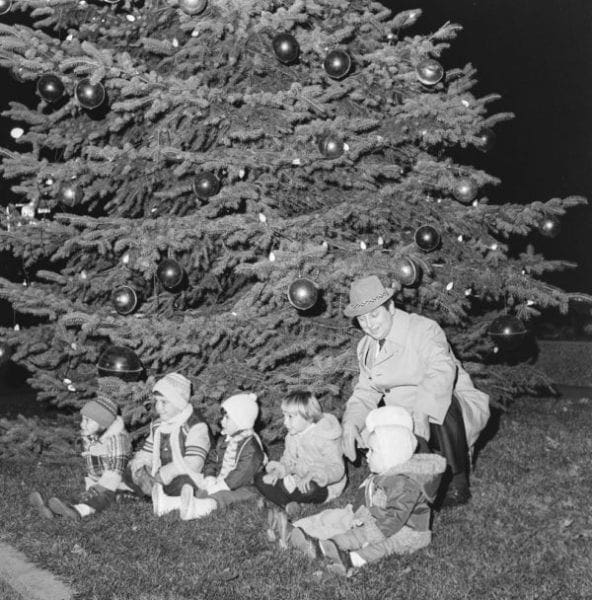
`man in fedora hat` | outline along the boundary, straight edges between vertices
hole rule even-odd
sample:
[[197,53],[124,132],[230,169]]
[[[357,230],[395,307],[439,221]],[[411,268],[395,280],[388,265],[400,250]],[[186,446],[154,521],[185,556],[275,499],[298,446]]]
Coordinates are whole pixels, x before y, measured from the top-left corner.
[[385,288],[376,275],[354,280],[350,290],[350,302],[343,311],[347,317],[356,318],[365,334],[357,348],[360,374],[343,416],[343,452],[352,462],[356,456],[356,445],[364,447],[363,428],[366,415],[382,401],[388,406],[400,406],[407,410],[413,419],[414,431],[419,440],[419,447],[425,451],[437,451],[445,456],[449,469],[445,484],[443,506],[466,503],[470,497],[468,476],[469,466],[469,452],[489,417],[489,397],[474,387],[469,376],[454,355],[440,326],[431,319],[396,309],[392,298],[394,290]]

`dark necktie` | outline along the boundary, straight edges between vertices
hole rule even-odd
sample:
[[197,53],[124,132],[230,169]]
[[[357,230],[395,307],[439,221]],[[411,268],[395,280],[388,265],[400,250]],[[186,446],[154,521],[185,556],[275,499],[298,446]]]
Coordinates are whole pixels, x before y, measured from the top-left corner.
[[381,339],[378,341],[379,345],[379,351],[382,350],[383,347],[385,342],[385,339]]

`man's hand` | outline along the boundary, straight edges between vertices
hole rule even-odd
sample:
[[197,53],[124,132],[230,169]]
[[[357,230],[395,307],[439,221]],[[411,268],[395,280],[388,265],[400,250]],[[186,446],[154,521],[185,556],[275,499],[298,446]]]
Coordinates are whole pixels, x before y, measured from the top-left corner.
[[342,445],[342,453],[352,462],[354,462],[356,458],[356,443],[361,447],[364,445],[358,429],[354,424],[350,423],[343,424]]

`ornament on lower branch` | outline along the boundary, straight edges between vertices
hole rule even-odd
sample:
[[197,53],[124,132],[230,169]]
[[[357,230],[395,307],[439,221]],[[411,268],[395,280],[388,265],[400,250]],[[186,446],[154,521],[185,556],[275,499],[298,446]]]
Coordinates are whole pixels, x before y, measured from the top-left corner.
[[299,56],[300,48],[296,38],[290,34],[286,33],[280,33],[273,38],[272,45],[275,55],[279,61],[285,64],[289,64],[295,62]]
[[502,315],[493,320],[488,329],[488,333],[491,338],[500,348],[508,350],[517,348],[525,340],[527,333],[524,323],[517,317],[510,315]]
[[412,287],[418,284],[421,278],[421,269],[417,263],[408,257],[402,257],[396,261],[393,267],[394,278],[402,285],[406,287]]
[[559,220],[553,215],[549,215],[544,218],[541,222],[538,228],[539,232],[544,236],[550,238],[555,238],[560,233],[561,227]]
[[86,109],[92,110],[98,108],[104,101],[106,95],[104,85],[100,82],[92,85],[90,78],[84,78],[77,83],[75,89],[75,96],[81,106]]
[[441,241],[441,237],[438,231],[433,227],[429,225],[420,226],[415,232],[414,239],[416,244],[423,252],[431,252],[436,249],[437,249]]
[[124,285],[116,288],[112,294],[112,304],[117,312],[122,315],[127,315],[132,313],[138,307],[138,297],[134,289],[129,286]]
[[11,348],[6,342],[0,342],[0,366],[4,364],[9,361],[12,353]]
[[478,188],[476,184],[472,179],[466,178],[461,178],[456,181],[453,191],[454,197],[460,202],[467,204],[471,203],[477,196]]
[[420,61],[416,68],[416,75],[418,80],[423,84],[429,86],[435,85],[443,79],[444,75],[444,69],[440,63],[433,59],[428,59]]
[[306,278],[298,278],[290,284],[287,294],[290,304],[299,310],[304,311],[311,309],[316,303],[318,299],[318,289],[312,281]]
[[104,377],[115,376],[129,382],[137,381],[143,376],[144,368],[140,360],[133,350],[126,347],[113,345],[108,347],[100,356],[97,365],[99,376]]
[[64,84],[58,76],[52,73],[42,75],[38,80],[36,88],[39,95],[45,102],[50,103],[56,102],[58,100],[62,97],[65,91]]
[[184,276],[184,269],[178,262],[172,259],[166,259],[159,263],[157,270],[157,277],[164,288],[170,291],[176,289],[182,283]]
[[212,172],[205,172],[198,175],[195,179],[195,185],[194,185],[196,194],[199,198],[205,200],[217,194],[220,189],[220,181]]
[[77,184],[75,180],[70,181],[66,182],[60,186],[59,195],[59,200],[64,204],[69,207],[73,207],[80,203],[83,198],[84,194],[82,188]]
[[184,12],[189,15],[195,15],[199,14],[203,12],[207,6],[207,0],[179,0],[178,4],[180,9]]
[[346,51],[337,49],[330,52],[326,55],[323,65],[324,69],[329,76],[334,79],[341,79],[347,75],[351,68],[351,60],[350,56]]
[[7,13],[11,10],[12,4],[12,0],[0,0],[0,15],[3,15]]

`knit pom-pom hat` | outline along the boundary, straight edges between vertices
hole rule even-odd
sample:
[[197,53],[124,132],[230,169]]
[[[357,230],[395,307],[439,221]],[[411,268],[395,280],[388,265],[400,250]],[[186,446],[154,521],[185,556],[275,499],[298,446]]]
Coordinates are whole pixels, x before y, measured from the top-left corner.
[[253,393],[240,393],[232,396],[222,402],[221,407],[225,410],[228,415],[236,424],[240,430],[249,429],[253,428],[259,412],[259,408],[257,404],[257,395]]
[[98,394],[96,398],[87,402],[81,409],[81,414],[84,416],[97,422],[102,429],[107,429],[114,421],[117,415],[117,406],[111,399],[104,395]]
[[191,395],[191,382],[184,376],[175,372],[166,375],[155,383],[153,387],[153,392],[157,392],[161,394],[179,410],[183,409],[188,405]]

